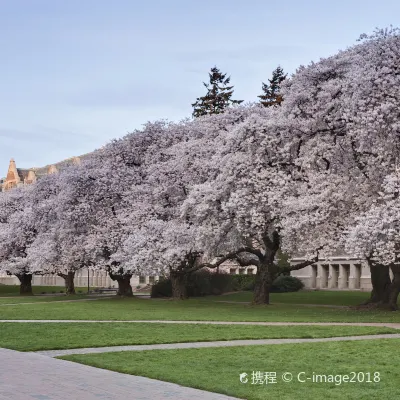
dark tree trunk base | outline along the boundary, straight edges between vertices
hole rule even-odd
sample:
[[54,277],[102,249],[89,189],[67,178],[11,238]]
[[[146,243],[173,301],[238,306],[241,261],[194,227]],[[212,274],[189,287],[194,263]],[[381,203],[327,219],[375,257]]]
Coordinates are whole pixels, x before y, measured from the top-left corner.
[[170,276],[172,287],[172,298],[178,300],[183,300],[188,299],[187,284],[188,275],[186,274],[180,274],[172,272],[171,271]]
[[261,264],[257,267],[257,271],[255,281],[255,285],[252,304],[257,305],[270,305],[270,292],[272,281],[271,276],[270,265],[259,263]]
[[391,266],[391,269],[393,273],[394,277],[389,289],[389,300],[388,305],[390,310],[397,311],[398,309],[398,304],[397,304],[399,292],[400,292],[400,266],[396,265],[397,266]]
[[389,304],[389,289],[391,285],[391,281],[389,273],[389,266],[377,265],[370,265],[371,278],[371,282],[373,287],[370,298],[364,303],[361,305],[366,305],[375,304],[380,307],[384,307],[384,306]]
[[124,275],[123,277],[119,278],[116,279],[118,284],[118,289],[117,294],[118,296],[127,297],[133,297],[133,291],[130,282],[132,275]]
[[16,275],[20,282],[20,295],[33,295],[32,286],[32,275],[30,274],[20,274]]
[[108,271],[109,273],[110,278],[118,283],[118,287],[117,296],[126,297],[133,297],[133,291],[131,286],[130,281],[132,277],[132,274],[122,274],[123,271],[121,267],[120,271],[122,272],[120,274],[111,272],[111,270]]
[[63,273],[57,274],[65,280],[65,283],[66,295],[72,295],[76,294],[75,290],[74,281],[75,273],[74,271],[70,271],[66,274],[61,274]]

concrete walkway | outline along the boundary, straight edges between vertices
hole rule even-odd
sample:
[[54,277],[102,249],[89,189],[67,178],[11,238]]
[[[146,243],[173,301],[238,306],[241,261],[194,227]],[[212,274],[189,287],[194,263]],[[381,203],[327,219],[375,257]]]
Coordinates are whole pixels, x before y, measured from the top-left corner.
[[281,322],[237,321],[181,321],[173,320],[175,321],[167,320],[34,320],[36,319],[28,320],[19,320],[0,320],[0,323],[152,323],[175,324],[195,324],[218,325],[247,325],[270,326],[359,326],[382,327],[387,327],[396,329],[400,329],[400,323],[384,322],[373,322],[369,323],[361,322],[346,323],[342,322]]
[[379,334],[375,335],[350,336],[342,337],[319,338],[311,339],[264,339],[240,340],[205,342],[176,343],[170,344],[136,345],[118,346],[89,348],[84,348],[60,350],[55,350],[39,351],[35,353],[51,357],[57,357],[66,355],[79,354],[104,353],[110,352],[127,351],[163,350],[199,348],[226,347],[260,345],[275,345],[280,344],[303,343],[331,342],[344,341],[374,340],[377,339],[400,339],[400,334]]
[[236,398],[185,387],[179,385],[137,376],[128,375],[61,360],[49,358],[38,354],[17,352],[12,350],[0,349],[0,359],[3,366],[0,370],[0,400],[125,400],[129,399],[142,400],[236,400]]

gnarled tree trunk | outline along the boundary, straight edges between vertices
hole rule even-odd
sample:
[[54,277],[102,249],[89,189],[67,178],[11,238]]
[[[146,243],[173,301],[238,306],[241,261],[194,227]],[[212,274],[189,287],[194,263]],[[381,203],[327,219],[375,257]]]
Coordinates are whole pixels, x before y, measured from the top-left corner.
[[253,298],[253,304],[270,304],[270,291],[272,283],[271,281],[269,269],[267,265],[261,262],[257,268],[257,271],[255,279],[255,284]]
[[388,305],[391,310],[398,310],[398,306],[397,303],[398,297],[400,290],[400,266],[398,265],[392,265],[391,268],[392,271],[394,276],[390,286],[389,289],[389,298]]
[[58,276],[62,277],[64,279],[65,283],[66,295],[73,295],[76,293],[74,283],[75,271],[68,271],[66,274],[62,273],[58,273]]
[[33,295],[32,286],[32,274],[16,274],[16,275],[20,282],[20,295]]
[[277,271],[275,266],[274,261],[276,250],[267,249],[266,254],[261,258],[259,263],[257,267],[257,271],[255,279],[255,285],[253,299],[253,304],[270,304],[270,293],[271,287]]
[[118,283],[118,288],[117,295],[119,296],[128,297],[132,297],[133,295],[132,287],[131,286],[130,281],[132,277],[132,274],[114,274],[109,271],[110,278]]
[[173,299],[177,299],[181,300],[188,299],[187,285],[188,275],[188,274],[171,271],[170,276],[172,287],[172,295]]
[[373,287],[370,298],[363,304],[367,304],[384,305],[389,305],[389,295],[390,291],[391,281],[389,273],[389,267],[384,265],[379,264],[375,264],[369,263],[371,275],[371,282]]

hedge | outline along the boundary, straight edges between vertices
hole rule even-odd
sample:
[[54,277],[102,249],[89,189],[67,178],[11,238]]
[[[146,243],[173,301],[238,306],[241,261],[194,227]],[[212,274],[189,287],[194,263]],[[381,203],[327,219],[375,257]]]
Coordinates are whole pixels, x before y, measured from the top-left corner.
[[[188,279],[188,283],[187,288],[189,297],[197,297],[209,295],[218,295],[232,291],[253,291],[255,284],[255,275],[232,275],[224,273],[217,273],[206,270],[201,270],[192,274]],[[296,277],[282,275],[275,279],[271,288],[271,292],[277,293],[298,291],[304,287],[304,284]],[[151,297],[172,297],[172,285],[169,278],[159,278],[161,279],[152,286]]]

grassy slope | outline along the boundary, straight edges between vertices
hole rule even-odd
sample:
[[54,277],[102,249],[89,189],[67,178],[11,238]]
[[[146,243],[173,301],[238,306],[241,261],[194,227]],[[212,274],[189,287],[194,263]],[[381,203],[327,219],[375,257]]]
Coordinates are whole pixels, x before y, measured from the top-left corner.
[[[369,292],[352,291],[327,291],[302,291],[290,293],[275,293],[271,294],[271,303],[306,304],[335,305],[344,306],[359,305],[369,298],[370,294]],[[249,291],[240,292],[219,296],[213,296],[212,299],[216,301],[228,301],[251,302],[253,297],[253,293]]]
[[1,323],[0,347],[23,351],[32,351],[58,349],[143,344],[168,343],[249,339],[286,338],[310,338],[389,333],[398,333],[397,330],[386,328],[364,327],[318,327],[296,326],[287,327],[271,326],[205,325],[186,325],[130,323],[79,323],[73,324]]
[[[374,341],[301,344],[203,349],[171,350],[136,352],[126,352],[68,356],[62,358],[106,369],[158,379],[250,400],[279,399],[289,400],[330,399],[393,399],[400,398],[400,354],[397,350],[400,346],[400,339]],[[297,373],[305,371],[308,377],[312,377],[313,372],[317,374],[348,374],[352,372],[371,372],[372,377],[375,371],[380,372],[381,381],[377,383],[343,383],[339,386],[332,383],[313,383],[309,381],[302,383],[296,381]],[[277,383],[266,385],[241,384],[238,375],[243,372],[250,374],[252,371],[277,372]],[[291,372],[296,380],[286,384],[281,380],[282,372]]]
[[[69,303],[57,303],[30,305],[0,306],[0,319],[71,319],[86,320],[192,320],[249,321],[280,321],[303,322],[400,322],[400,313],[377,310],[363,310],[365,311],[336,308],[304,306],[293,304],[278,304],[267,306],[252,306],[247,304],[219,303],[206,299],[193,299],[186,301],[131,299],[103,299],[96,301]],[[310,301],[313,301],[312,292],[310,292]],[[338,291],[338,296],[342,295]]]

